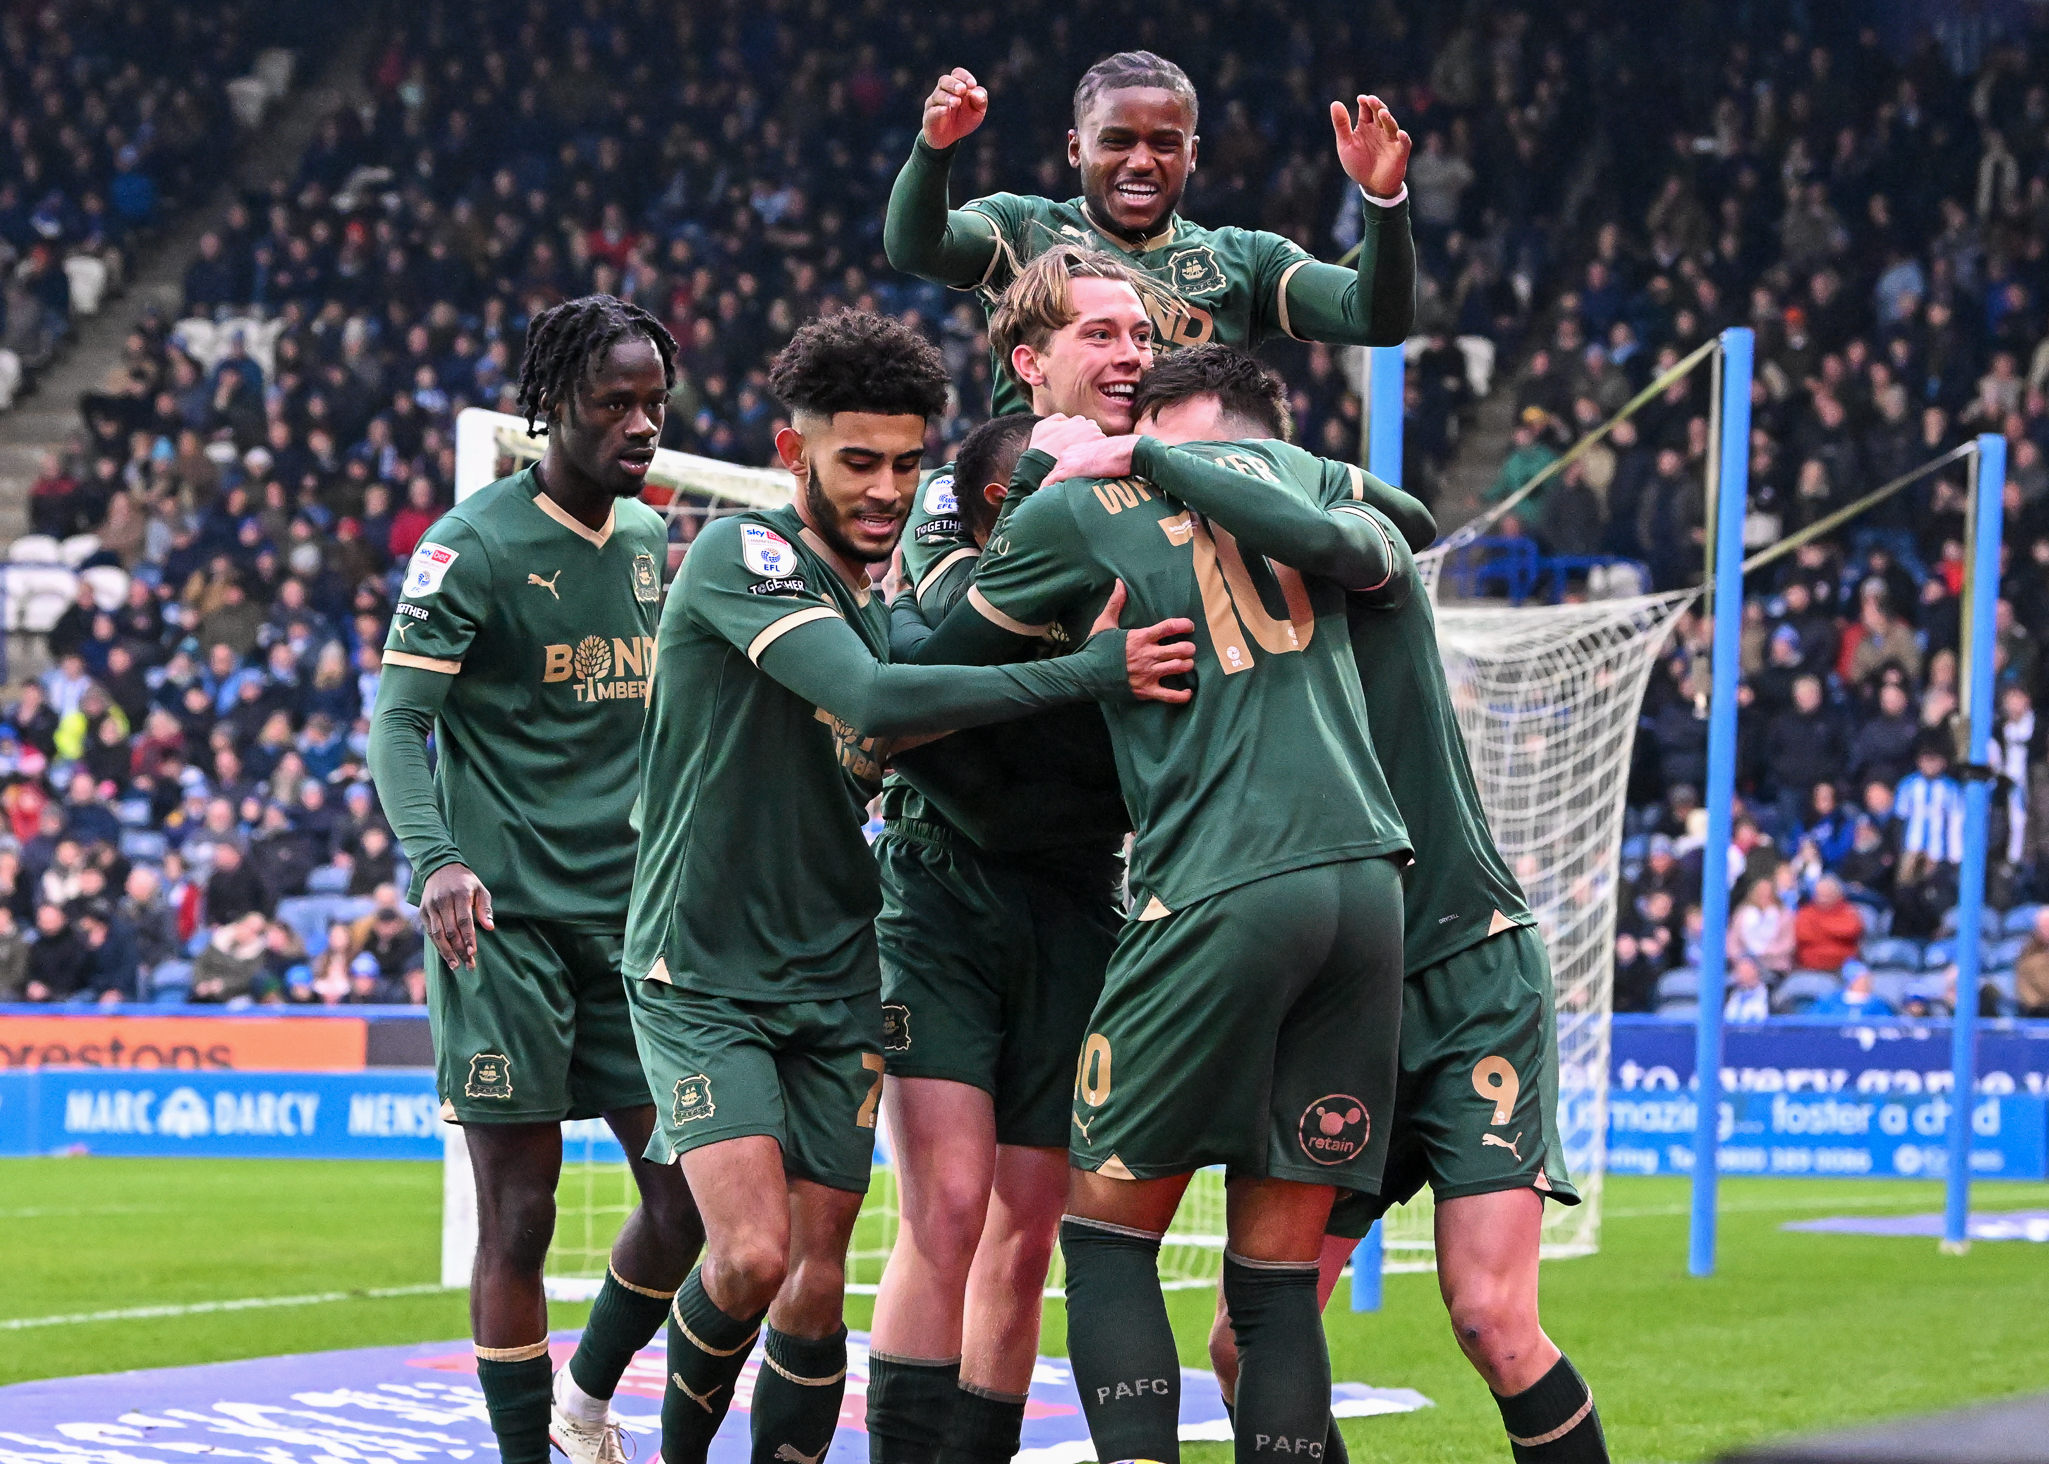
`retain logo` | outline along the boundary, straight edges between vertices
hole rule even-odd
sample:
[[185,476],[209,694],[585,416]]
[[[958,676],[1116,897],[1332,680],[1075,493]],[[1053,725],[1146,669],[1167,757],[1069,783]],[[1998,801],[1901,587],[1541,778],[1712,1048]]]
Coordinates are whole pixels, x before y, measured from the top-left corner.
[[716,1106],[712,1099],[710,1079],[705,1074],[697,1074],[677,1081],[674,1087],[671,1124],[678,1127],[689,1123],[711,1119],[715,1114]]
[[1303,1112],[1298,1127],[1299,1143],[1304,1153],[1311,1161],[1324,1166],[1340,1165],[1357,1157],[1366,1149],[1370,1136],[1371,1124],[1365,1105],[1351,1095],[1331,1094],[1312,1102]]
[[544,645],[542,676],[544,684],[574,681],[572,688],[576,701],[647,700],[654,666],[656,645],[654,637],[607,638],[593,633],[573,644]]
[[509,1060],[504,1054],[481,1052],[471,1057],[464,1095],[472,1099],[509,1100],[513,1097],[513,1087]]

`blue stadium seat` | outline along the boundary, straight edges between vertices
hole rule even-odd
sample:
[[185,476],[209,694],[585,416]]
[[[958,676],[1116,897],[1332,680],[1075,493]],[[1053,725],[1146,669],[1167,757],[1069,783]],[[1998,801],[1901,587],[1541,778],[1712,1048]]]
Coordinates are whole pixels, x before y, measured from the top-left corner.
[[1901,968],[1884,968],[1871,971],[1872,992],[1888,1002],[1896,1009],[1903,1004],[1910,986],[1922,979],[1922,972]]
[[1697,998],[1700,988],[1700,973],[1697,968],[1679,967],[1665,972],[1659,979],[1656,989],[1656,997],[1661,1004],[1669,1001]]
[[1904,937],[1881,937],[1865,940],[1860,955],[1866,964],[1874,967],[1885,966],[1921,967],[1923,960],[1923,943]]
[[2001,928],[2002,934],[2009,936],[2025,936],[2031,933],[2036,915],[2043,907],[2038,904],[2028,904],[2015,907],[2005,913]]
[[1987,967],[2010,968],[2015,965],[2028,942],[2027,935],[2010,935],[1986,945],[1984,962]]
[[1692,999],[1676,999],[1661,1002],[1656,1011],[1659,1017],[1693,1019],[1698,1016],[1699,1009],[1698,1002]]
[[1921,963],[1924,969],[1939,969],[1953,962],[1956,958],[1958,943],[1952,939],[1941,939],[1929,942],[1924,951]]
[[1841,979],[1833,973],[1810,970],[1796,970],[1789,973],[1774,991],[1772,1006],[1775,1013],[1791,1014],[1803,1011],[1815,1001],[1838,990],[1842,984]]
[[1862,898],[1852,895],[1848,901],[1862,919],[1867,936],[1886,936],[1891,932],[1893,915],[1889,907],[1879,904],[1868,898]]

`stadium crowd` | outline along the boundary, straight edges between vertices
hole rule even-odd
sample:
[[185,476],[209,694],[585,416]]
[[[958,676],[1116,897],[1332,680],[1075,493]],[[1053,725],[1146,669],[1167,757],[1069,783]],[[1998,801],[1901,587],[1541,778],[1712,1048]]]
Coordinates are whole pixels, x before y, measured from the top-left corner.
[[[0,854],[0,994],[298,1001],[418,1000],[421,955],[398,895],[404,875],[361,763],[395,572],[452,495],[452,415],[467,404],[509,409],[527,319],[563,297],[605,290],[649,307],[683,344],[666,445],[755,466],[773,460],[766,362],[805,318],[847,307],[913,317],[943,348],[956,396],[931,445],[936,462],[986,412],[990,364],[979,302],[889,270],[881,251],[883,204],[934,76],[965,62],[991,90],[990,119],[955,164],[959,192],[1073,191],[1063,155],[1072,82],[1099,54],[1138,43],[1172,54],[1202,88],[1204,145],[1185,208],[1197,220],[1274,228],[1330,259],[1358,237],[1357,202],[1330,150],[1327,98],[1378,90],[1417,142],[1409,177],[1422,292],[1407,385],[1406,482],[1432,497],[1492,358],[1516,406],[1516,442],[1494,496],[1516,488],[1676,358],[1729,323],[1758,329],[1751,535],[1767,543],[1982,430],[2010,438],[1995,894],[2003,907],[2049,897],[2049,790],[2032,710],[2049,615],[2049,353],[2040,346],[2049,222],[2049,88],[2042,33],[1963,27],[1911,39],[1788,24],[1768,5],[1740,24],[1693,6],[1651,24],[1625,5],[1539,10],[1230,1],[928,14],[790,0],[693,5],[540,1],[414,6],[388,31],[367,76],[371,104],[329,117],[292,177],[228,207],[200,243],[177,322],[145,311],[76,451],[50,460],[29,506],[37,533],[97,536],[97,561],[127,576],[118,605],[81,595],[48,636],[52,671],[21,689],[0,733],[13,850]],[[1833,974],[1914,941],[1915,1000],[1943,1001],[1940,938],[1956,889],[1954,743],[1962,476],[1941,473],[1783,563],[1746,608],[1740,936],[1764,1006],[1874,999]],[[1697,955],[1706,626],[1687,618],[1645,702],[1618,905],[1617,1008],[1677,1007]],[[1498,527],[1556,552],[1635,559],[1660,588],[1698,577],[1707,386],[1697,376],[1667,392]],[[1338,353],[1289,343],[1270,352],[1293,386],[1301,441],[1333,457],[1357,454],[1360,404]],[[2049,929],[2002,1000],[2049,1008]],[[7,33],[8,54],[40,76],[47,44]]]

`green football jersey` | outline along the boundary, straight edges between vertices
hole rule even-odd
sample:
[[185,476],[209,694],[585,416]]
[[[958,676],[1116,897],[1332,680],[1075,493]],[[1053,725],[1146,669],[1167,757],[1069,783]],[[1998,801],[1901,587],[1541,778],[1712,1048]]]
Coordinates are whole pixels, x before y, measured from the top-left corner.
[[[1397,610],[1372,609],[1353,601],[1346,617],[1379,763],[1410,833],[1416,862],[1405,879],[1405,967],[1414,974],[1508,927],[1535,924],[1524,894],[1496,845],[1481,801],[1445,675],[1429,596],[1416,592]],[[1396,556],[1409,559],[1407,546],[1394,539]]]
[[936,573],[941,575],[972,559],[978,551],[959,514],[955,488],[955,467],[951,462],[925,473],[922,478],[901,538],[905,574],[914,590]]
[[[1161,288],[1145,297],[1156,353],[1216,341],[1253,350],[1272,335],[1291,335],[1287,289],[1290,277],[1313,257],[1280,234],[1232,227],[1209,229],[1173,214],[1156,234],[1135,243],[1095,229],[1082,197],[1062,202],[1035,196],[999,193],[972,200],[959,210],[986,219],[999,243],[989,270],[977,288],[991,311],[1018,269],[1053,245],[1065,242],[1115,250]],[[1031,410],[1029,394],[997,360],[993,368],[992,416]]]
[[[1410,842],[1374,753],[1345,621],[1346,593],[1336,585],[1241,554],[1235,540],[1137,476],[1114,480],[1069,480],[1038,489],[1004,520],[979,564],[971,603],[985,616],[1022,635],[1078,615],[1122,579],[1130,596],[1123,620],[1137,626],[1180,615],[1196,621],[1195,697],[1185,705],[1137,702],[1105,708],[1125,797],[1137,832],[1130,877],[1136,919],[1156,918],[1222,891],[1273,874],[1327,862],[1400,853]],[[1261,454],[1283,489],[1321,507],[1320,482],[1297,480],[1293,463],[1259,445],[1210,444],[1193,452]]]
[[[717,519],[697,537],[663,611],[653,697],[640,751],[646,781],[640,811],[640,856],[628,926],[624,970],[629,977],[665,980],[694,991],[748,1000],[828,1001],[875,994],[875,967],[851,959],[851,952],[873,940],[872,923],[881,906],[877,870],[863,832],[865,804],[881,777],[874,745],[761,670],[758,659],[779,636],[821,617],[842,618],[880,662],[889,657],[887,614],[879,594],[849,587],[818,548],[793,506]],[[866,971],[866,989],[849,989],[848,971]]]
[[[620,500],[603,530],[592,531],[554,503],[531,468],[479,490],[432,525],[409,561],[384,652],[385,664],[448,674],[453,680],[436,724],[435,798],[462,857],[490,891],[497,915],[617,924],[624,918],[635,863],[630,814],[639,788],[639,740],[654,663],[656,619],[667,533],[659,515],[636,500]],[[410,898],[418,900],[427,870],[417,870]]]

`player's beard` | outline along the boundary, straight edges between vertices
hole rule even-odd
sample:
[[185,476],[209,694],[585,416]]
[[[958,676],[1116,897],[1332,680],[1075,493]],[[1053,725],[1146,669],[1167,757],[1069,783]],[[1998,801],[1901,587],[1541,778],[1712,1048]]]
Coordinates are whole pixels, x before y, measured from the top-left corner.
[[888,544],[878,552],[860,547],[849,538],[841,526],[846,515],[837,508],[822,489],[815,467],[806,478],[804,489],[812,527],[834,552],[852,563],[873,563],[887,561],[892,555],[899,536],[893,536]]

